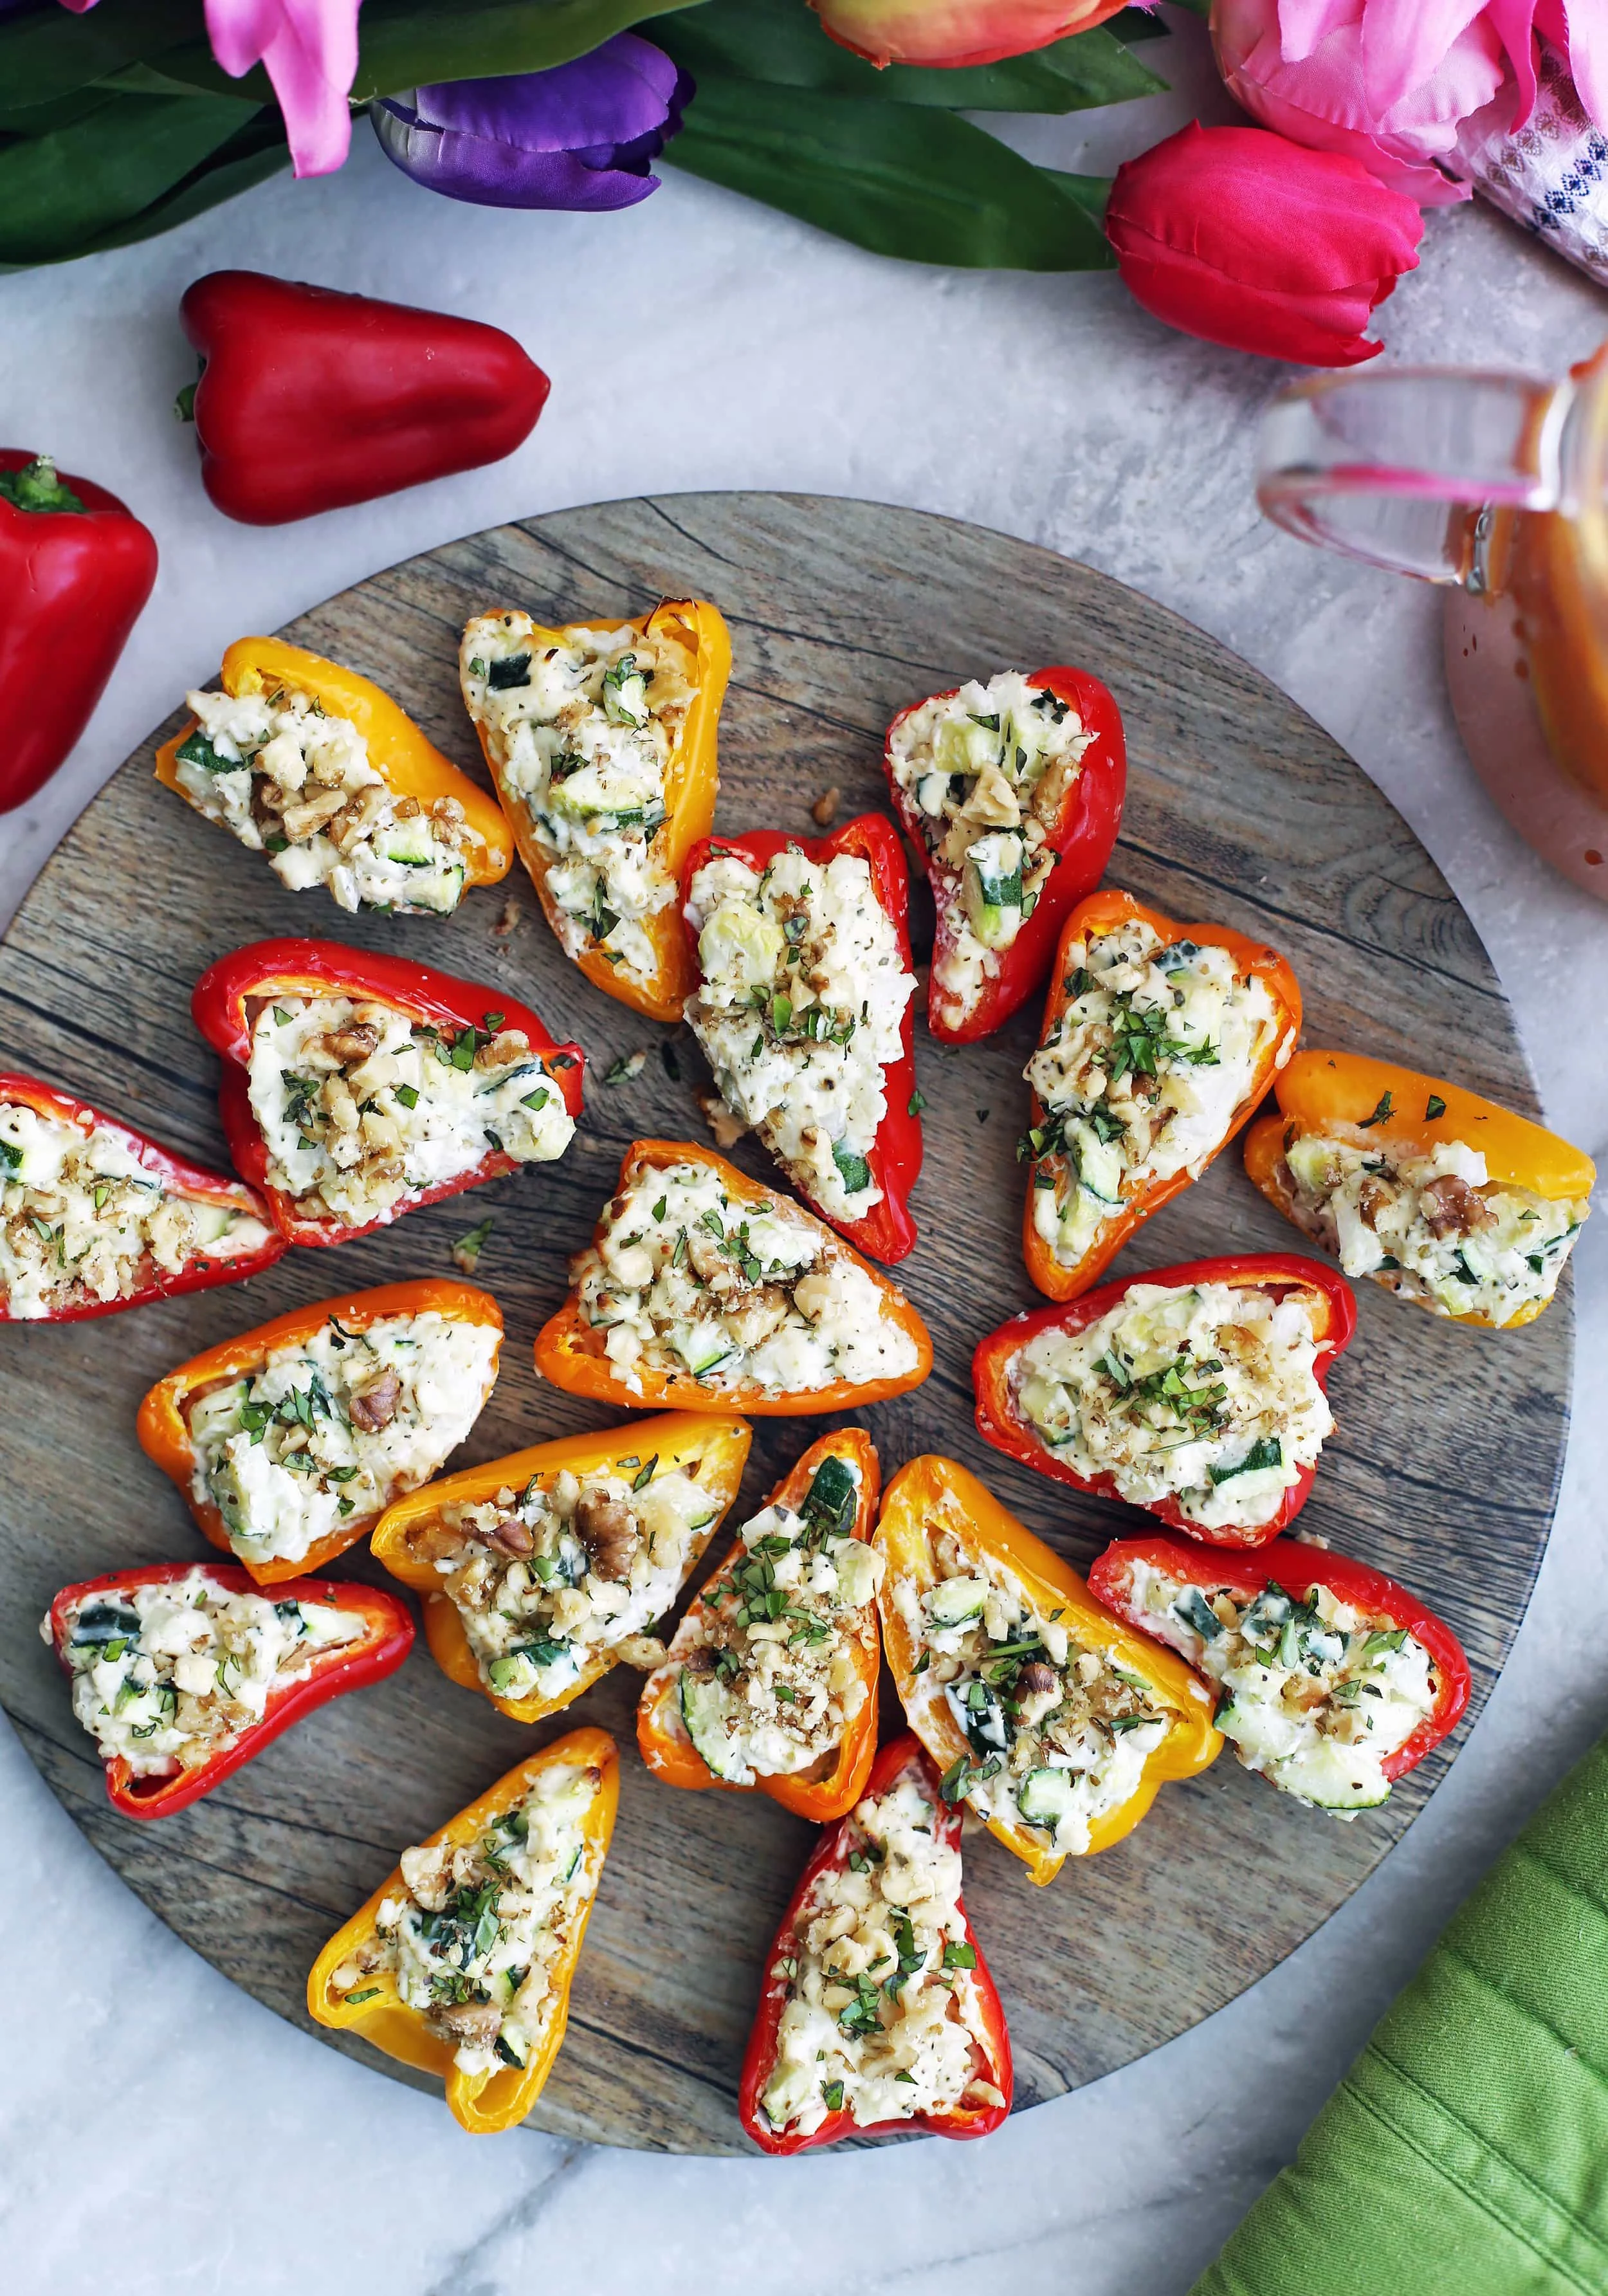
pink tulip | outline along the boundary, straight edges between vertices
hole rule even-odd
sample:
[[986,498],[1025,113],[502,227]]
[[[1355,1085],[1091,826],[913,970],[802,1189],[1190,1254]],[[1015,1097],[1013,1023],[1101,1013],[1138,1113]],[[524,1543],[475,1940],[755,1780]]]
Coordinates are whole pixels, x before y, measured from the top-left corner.
[[832,38],[881,67],[892,62],[941,68],[976,67],[1041,48],[1068,35],[1087,30],[1120,12],[1126,0],[809,0]]
[[1118,171],[1104,223],[1125,282],[1143,307],[1170,325],[1225,346],[1315,365],[1348,366],[1373,358],[1383,347],[1363,334],[1373,311],[1393,290],[1398,276],[1415,266],[1423,219],[1411,201],[1382,184],[1353,157],[1306,149],[1258,127],[1202,127],[1195,122]]
[[1353,157],[1382,182],[1428,207],[1467,199],[1470,186],[1449,176],[1463,122],[1502,95],[1514,127],[1528,119],[1536,92],[1535,35],[1538,30],[1569,55],[1585,107],[1599,125],[1608,125],[1608,6],[1604,0],[1214,0],[1211,24],[1219,67],[1231,91],[1258,120],[1299,144]]
[[357,72],[358,0],[206,0],[206,24],[215,56],[226,73],[240,78],[259,61],[265,65],[283,116],[297,176],[332,173],[343,165],[351,142],[348,96]]
[[[357,17],[362,0],[205,0],[206,24],[214,55],[225,72],[237,78],[262,62],[281,106],[297,176],[318,176],[339,170],[349,154],[350,137],[349,95],[357,67]],[[96,5],[96,0],[62,0],[75,13]]]

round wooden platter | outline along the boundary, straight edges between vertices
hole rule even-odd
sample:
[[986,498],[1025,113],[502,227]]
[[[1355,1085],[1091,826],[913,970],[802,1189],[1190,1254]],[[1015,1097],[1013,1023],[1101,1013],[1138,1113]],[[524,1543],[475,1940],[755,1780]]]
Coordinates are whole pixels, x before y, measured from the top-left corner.
[[[0,1695],[40,1769],[98,1849],[178,1933],[254,1996],[301,2025],[308,1965],[397,1857],[538,1743],[583,1718],[614,1731],[625,1767],[620,1816],[574,1994],[567,2041],[533,2120],[566,2135],[667,2151],[740,2152],[736,2078],[764,1956],[811,1833],[761,1796],[669,1790],[640,1767],[626,1669],[531,1734],[439,1675],[422,1644],[391,1682],[324,1709],[193,1808],[155,1824],[118,1817],[37,1624],[58,1586],[119,1565],[207,1554],[176,1493],[136,1449],[134,1412],[145,1386],[185,1355],[297,1303],[448,1266],[451,1241],[487,1213],[496,1224],[480,1267],[509,1327],[501,1379],[459,1465],[605,1418],[536,1381],[529,1349],[636,1135],[702,1138],[696,1048],[603,997],[563,961],[522,875],[470,897],[455,919],[345,917],[320,895],[290,895],[264,865],[154,783],[150,753],[177,712],[94,802],[38,880],[0,951],[0,1063],[50,1077],[207,1160],[222,1163],[214,1061],[189,1022],[190,987],[211,958],[255,937],[300,931],[410,954],[526,998],[590,1055],[586,1122],[567,1159],[422,1212],[332,1254],[296,1251],[256,1282],[89,1324],[0,1327],[6,1472],[0,1488]],[[645,610],[662,596],[709,595],[733,626],[735,675],[722,721],[720,826],[811,829],[811,801],[836,784],[847,816],[882,803],[882,729],[910,699],[1003,667],[1076,662],[1110,683],[1127,722],[1130,793],[1112,877],[1177,916],[1220,921],[1279,946],[1302,981],[1310,1043],[1341,1042],[1444,1072],[1531,1112],[1536,1098],[1506,1004],[1468,919],[1407,826],[1333,742],[1262,677],[1194,627],[1097,572],[989,531],[854,501],[735,494],[613,503],[506,526],[393,567],[300,619],[286,635],[375,676],[470,771],[482,770],[455,689],[456,640],[472,611],[516,603],[546,622]],[[1099,2077],[1194,2024],[1277,1963],[1347,1898],[1409,1823],[1444,1767],[1434,1756],[1380,1809],[1346,1824],[1287,1801],[1226,1757],[1195,1784],[1168,1787],[1133,1837],[1039,1890],[988,1835],[968,1840],[965,1893],[1011,2020],[1020,2109]],[[1304,1526],[1403,1578],[1455,1625],[1473,1660],[1476,1711],[1511,1645],[1546,1538],[1565,1440],[1572,1327],[1566,1300],[1522,1334],[1497,1337],[1444,1324],[1364,1284],[1358,1339],[1332,1381],[1339,1431],[1327,1447]],[[922,1390],[866,1414],[887,1473],[923,1450],[956,1454],[1079,1565],[1143,1519],[1017,1470],[975,1437],[967,1367],[976,1338],[1032,1297],[1019,1258],[1021,1075],[1038,1023],[1028,1012],[984,1046],[948,1053],[916,1032],[927,1144],[916,1251],[898,1272],[934,1330],[937,1368]],[[1229,1152],[1137,1238],[1126,1268],[1294,1241]],[[741,1510],[750,1513],[822,1423],[759,1421]],[[606,1085],[611,1061],[645,1046],[650,1058],[632,1082]],[[381,2071],[431,2086],[355,2041],[333,2041]],[[378,1576],[363,1548],[335,1569]],[[738,1160],[775,1178],[751,1141]],[[175,689],[209,666],[176,661]]]

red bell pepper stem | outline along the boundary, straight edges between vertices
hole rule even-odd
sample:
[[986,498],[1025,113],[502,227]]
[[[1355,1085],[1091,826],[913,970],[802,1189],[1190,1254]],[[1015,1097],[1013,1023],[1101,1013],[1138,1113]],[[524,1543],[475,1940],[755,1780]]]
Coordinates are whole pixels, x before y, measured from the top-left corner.
[[[107,1793],[114,1807],[130,1818],[149,1819],[172,1815],[209,1793],[311,1710],[338,1696],[385,1678],[402,1664],[414,1641],[414,1620],[401,1599],[387,1592],[344,1582],[300,1578],[275,1584],[270,1598],[276,1603],[304,1601],[360,1615],[368,1622],[364,1639],[316,1654],[307,1677],[269,1695],[263,1718],[201,1767],[165,1775],[137,1775],[120,1755],[106,1765]],[[243,1567],[219,1564],[174,1563],[125,1569],[62,1588],[50,1605],[49,1624],[57,1657],[70,1676],[66,1618],[68,1610],[92,1596],[180,1580],[199,1569],[210,1583],[234,1593],[261,1592]]]
[[[1325,1390],[1330,1371],[1356,1333],[1356,1304],[1351,1287],[1335,1267],[1299,1255],[1261,1253],[1220,1257],[1137,1273],[1097,1288],[1066,1304],[1022,1312],[983,1338],[974,1351],[972,1371],[977,1429],[993,1447],[1041,1473],[1092,1495],[1121,1500],[1112,1476],[1083,1477],[1043,1440],[1019,1412],[1011,1389],[1010,1366],[1025,1346],[1046,1329],[1076,1336],[1117,1306],[1136,1284],[1159,1284],[1180,1288],[1215,1283],[1268,1289],[1280,1296],[1293,1287],[1317,1293],[1327,1316],[1312,1375]],[[1149,1504],[1144,1510],[1197,1541],[1215,1546],[1256,1547],[1277,1537],[1299,1513],[1311,1491],[1317,1464],[1302,1470],[1274,1518],[1251,1530],[1207,1529],[1186,1520],[1172,1496]]]
[[1089,1570],[1088,1589],[1109,1609],[1158,1641],[1154,1620],[1132,1598],[1133,1565],[1143,1562],[1204,1593],[1220,1591],[1250,1601],[1273,1582],[1300,1601],[1319,1587],[1370,1619],[1383,1620],[1391,1630],[1404,1628],[1428,1651],[1437,1672],[1435,1700],[1431,1712],[1397,1751],[1382,1759],[1382,1774],[1391,1783],[1414,1767],[1456,1726],[1471,1695],[1471,1671],[1465,1653],[1452,1629],[1400,1583],[1366,1564],[1295,1539],[1281,1539],[1252,1552],[1202,1551],[1159,1535],[1113,1541]]
[[204,366],[192,402],[206,489],[217,508],[242,523],[276,524],[381,496],[441,476],[500,460],[518,447],[532,430],[548,396],[549,380],[510,335],[480,322],[235,269],[209,275],[189,287],[180,305],[181,324]]
[[[193,1164],[92,1105],[21,1073],[0,1071],[0,1102],[28,1105],[42,1115],[78,1126],[86,1136],[98,1127],[108,1130],[167,1190],[232,1208],[273,1226],[268,1205],[256,1191],[237,1179]],[[279,1259],[286,1247],[283,1237],[273,1233],[257,1250],[225,1259],[208,1259],[204,1253],[174,1275],[158,1270],[131,1295],[108,1301],[92,1300],[51,1312],[38,1321],[70,1322],[116,1313],[155,1300],[249,1278]],[[0,1323],[12,1320],[5,1299],[0,1295]]]
[[[921,1170],[923,1153],[922,1126],[911,1105],[915,1090],[914,1052],[914,997],[902,1019],[900,1054],[882,1070],[886,1108],[866,1160],[882,1200],[856,1222],[833,1218],[790,1177],[808,1207],[863,1250],[890,1264],[908,1256],[918,1238],[906,1200]],[[810,862],[823,865],[844,852],[866,860],[876,898],[893,926],[905,970],[915,971],[908,932],[908,875],[898,834],[882,816],[857,816],[825,839],[800,839],[786,832],[759,831],[701,840],[691,849],[684,867],[680,901],[685,914],[693,878],[715,853],[733,853],[760,873],[783,851],[796,849]]]
[[195,985],[191,1005],[197,1029],[226,1062],[218,1089],[220,1118],[235,1168],[264,1193],[275,1226],[288,1241],[306,1247],[338,1243],[362,1235],[403,1212],[454,1195],[519,1167],[517,1159],[492,1151],[468,1172],[407,1198],[390,1214],[355,1226],[302,1214],[296,1200],[267,1185],[268,1152],[249,1099],[248,1070],[253,1027],[259,1010],[279,995],[344,996],[383,1003],[427,1025],[456,1032],[470,1027],[484,1029],[490,1017],[500,1014],[502,1027],[524,1032],[533,1052],[540,1054],[572,1117],[581,1114],[584,1055],[578,1045],[556,1043],[534,1011],[497,990],[413,962],[313,939],[286,939],[252,943],[214,963]]
[[959,898],[959,874],[930,853],[926,842],[930,821],[899,782],[893,766],[893,739],[906,720],[930,700],[948,700],[956,688],[909,705],[891,721],[885,742],[884,768],[895,809],[920,870],[934,881],[948,880],[949,898],[938,901],[937,936],[928,995],[928,1030],[939,1042],[972,1043],[992,1033],[1038,989],[1048,972],[1066,915],[1100,882],[1119,832],[1126,791],[1126,744],[1120,713],[1108,688],[1089,672],[1061,665],[1031,672],[1029,683],[1071,704],[1091,738],[1047,844],[1058,857],[1010,947],[998,951],[997,971],[985,981],[974,1011],[958,1027],[943,1019],[944,996],[936,981],[939,961],[954,937],[953,918]]
[[[846,2108],[832,2113],[810,2136],[779,2134],[772,2129],[759,2103],[777,2055],[777,2038],[789,1992],[789,1979],[775,1972],[781,1959],[791,1954],[798,1919],[820,1874],[844,1869],[854,1841],[852,1813],[822,1832],[785,1911],[767,1960],[764,1985],[743,2062],[739,2091],[739,2117],[745,2132],[768,2154],[790,2155],[859,2136],[916,2129],[962,2140],[982,2136],[997,2128],[1009,2113],[1014,2085],[1011,2051],[1004,2009],[963,1903],[958,1905],[967,1938],[977,1957],[972,1977],[989,2038],[989,2061],[982,2070],[1005,2101],[943,2114],[921,2114],[862,2128]],[[884,1795],[908,1775],[932,1808],[934,1838],[947,1847],[959,1848],[963,1812],[943,1801],[937,1770],[918,1740],[906,1734],[881,1749],[862,1797],[872,1800]]]
[[55,473],[48,460],[19,449],[0,449],[0,815],[21,806],[46,783],[66,759],[85,729],[152,588],[159,562],[155,538],[117,496],[80,476]]

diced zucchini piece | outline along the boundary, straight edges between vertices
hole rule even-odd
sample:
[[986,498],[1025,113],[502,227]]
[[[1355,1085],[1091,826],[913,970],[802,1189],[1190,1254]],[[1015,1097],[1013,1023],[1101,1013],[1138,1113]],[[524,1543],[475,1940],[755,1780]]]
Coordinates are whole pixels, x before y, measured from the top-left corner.
[[1218,1484],[1236,1507],[1243,1511],[1251,1508],[1255,1502],[1273,1494],[1281,1494],[1290,1486],[1290,1478],[1283,1467],[1256,1469],[1236,1473]]
[[1120,1205],[1123,1162],[1115,1144],[1101,1141],[1092,1128],[1079,1122],[1071,1128],[1082,1191],[1103,1205]]
[[466,873],[463,863],[449,863],[444,859],[439,865],[414,878],[408,885],[406,900],[397,906],[406,909],[447,914],[455,909],[463,894]]
[[702,1376],[734,1352],[731,1340],[718,1323],[706,1322],[678,1326],[670,1334],[671,1346],[693,1376]]
[[723,900],[704,923],[699,939],[700,961],[706,978],[722,978],[733,972],[743,987],[770,986],[785,945],[782,928],[744,899]]
[[1022,921],[1024,900],[1021,874],[1023,849],[1020,836],[1001,832],[979,839],[969,850],[962,881],[963,899],[973,933],[986,947],[1003,947],[1014,940]]
[[191,1203],[191,1216],[202,1246],[211,1244],[226,1234],[234,1225],[239,1214],[232,1207],[204,1202],[192,1199]]
[[974,776],[1001,754],[999,732],[969,718],[947,718],[939,727],[933,744],[935,764],[945,774]]
[[395,820],[379,833],[375,848],[382,857],[410,867],[431,867],[439,854],[429,819],[422,813],[409,819]]
[[680,1676],[678,1694],[680,1713],[694,1748],[713,1775],[728,1782],[742,1782],[746,1776],[745,1767],[736,1754],[725,1726],[726,1700],[724,1690],[716,1676],[696,1677],[684,1669]]
[[838,1597],[841,1603],[857,1606],[870,1601],[875,1592],[877,1582],[876,1557],[864,1541],[851,1540],[841,1545],[833,1558],[836,1575]]
[[1285,1152],[1285,1160],[1299,1186],[1305,1192],[1319,1196],[1325,1194],[1331,1185],[1332,1159],[1329,1149],[1321,1137],[1297,1137]]
[[1312,1751],[1277,1767],[1273,1782],[1317,1808],[1346,1812],[1381,1805],[1390,1798],[1390,1788],[1366,1747],[1348,1746],[1328,1738]]
[[930,1624],[940,1630],[960,1626],[981,1614],[989,1591],[986,1581],[970,1577],[948,1578],[938,1583],[925,1596],[925,1610]]
[[1053,1838],[1061,1822],[1073,1815],[1075,1796],[1071,1775],[1064,1769],[1046,1767],[1029,1771],[1017,1792],[1017,1808],[1023,1821],[1030,1824],[1048,1829]]

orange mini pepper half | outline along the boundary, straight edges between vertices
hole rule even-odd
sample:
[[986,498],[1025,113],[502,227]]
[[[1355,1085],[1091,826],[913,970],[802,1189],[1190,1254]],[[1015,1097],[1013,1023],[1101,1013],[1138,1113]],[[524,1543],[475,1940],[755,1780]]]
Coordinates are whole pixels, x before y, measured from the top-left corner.
[[[1288,1153],[1303,1139],[1320,1136],[1368,1151],[1383,1160],[1428,1158],[1449,1144],[1460,1144],[1483,1156],[1489,1186],[1522,1190],[1550,1202],[1576,1205],[1582,1223],[1596,1172],[1592,1159],[1546,1128],[1451,1082],[1356,1054],[1309,1049],[1297,1054],[1276,1080],[1276,1107],[1261,1117],[1245,1139],[1245,1168],[1255,1186],[1306,1235],[1338,1258],[1335,1227],[1320,1204],[1315,1216],[1300,1206]],[[1484,1329],[1517,1329],[1533,1321],[1549,1305],[1553,1292],[1526,1301],[1502,1322],[1481,1312],[1460,1311],[1432,1292],[1427,1280],[1408,1268],[1389,1264],[1352,1269],[1449,1320]],[[1551,1257],[1554,1287],[1569,1247],[1567,1242]],[[1466,1197],[1474,1193],[1455,1180],[1444,1184]],[[1445,1210],[1456,1220],[1456,1199]]]
[[[874,1601],[869,1597],[843,1618],[841,1629],[851,1660],[860,1700],[837,1742],[805,1768],[787,1773],[753,1771],[750,1776],[718,1776],[694,1743],[683,1708],[686,1689],[699,1678],[688,1669],[693,1652],[732,1649],[721,1629],[736,1620],[789,1616],[787,1591],[777,1587],[774,1556],[740,1544],[710,1578],[677,1629],[667,1660],[644,1683],[637,1710],[637,1743],[646,1767],[668,1784],[696,1790],[718,1786],[734,1792],[760,1792],[797,1815],[822,1824],[841,1817],[861,1799],[875,1756],[880,1641]],[[871,1437],[857,1427],[834,1431],[814,1442],[769,1496],[761,1513],[782,1507],[804,1519],[803,1534],[820,1546],[823,1535],[869,1543],[874,1535],[881,1489],[880,1464]],[[839,1472],[820,1494],[817,1517],[808,1513],[821,1472],[829,1461],[856,1472],[856,1480]]]
[[[597,1646],[558,1695],[501,1696],[472,1645],[457,1605],[443,1589],[436,1558],[464,1541],[441,1521],[444,1507],[491,1502],[505,1488],[519,1496],[549,1488],[564,1470],[579,1480],[603,1475],[620,1476],[636,1489],[660,1472],[685,1474],[710,1496],[710,1513],[694,1529],[680,1580],[660,1607],[666,1610],[704,1554],[739,1489],[752,1434],[740,1417],[678,1413],[609,1431],[562,1438],[435,1481],[392,1504],[382,1514],[373,1534],[372,1553],[392,1576],[423,1596],[424,1631],[432,1656],[449,1679],[484,1696],[510,1719],[530,1724],[568,1706],[619,1661],[612,1644]],[[654,1620],[649,1616],[629,1631],[648,1633]],[[546,1629],[531,1621],[530,1634],[541,1636]]]
[[1075,1175],[1059,1146],[1057,1125],[1035,1095],[1029,1131],[1018,1151],[1029,1162],[1029,1184],[1023,1218],[1023,1253],[1028,1272],[1038,1289],[1054,1300],[1071,1300],[1093,1285],[1139,1226],[1198,1177],[1252,1114],[1274,1076],[1292,1054],[1301,1025],[1301,996],[1293,972],[1276,951],[1229,929],[1207,922],[1179,922],[1120,890],[1104,890],[1080,902],[1069,916],[1057,949],[1039,1043],[1047,1046],[1062,1017],[1082,991],[1071,954],[1075,944],[1134,922],[1149,925],[1168,947],[1183,942],[1225,948],[1231,954],[1239,980],[1262,980],[1273,1003],[1277,1026],[1255,1062],[1250,1081],[1220,1136],[1208,1152],[1173,1174],[1131,1191],[1128,1174],[1120,1182],[1122,1201],[1100,1224],[1093,1242],[1075,1264],[1065,1261],[1038,1226],[1034,1212],[1041,1191],[1053,1191],[1059,1205]]
[[530,1795],[546,1772],[568,1765],[582,1770],[591,1795],[583,1823],[584,1892],[572,1925],[551,1969],[547,2011],[539,2043],[525,2063],[498,2063],[490,2070],[465,2072],[455,2062],[460,2044],[431,2028],[429,2012],[405,2001],[391,1970],[379,1967],[357,1984],[340,1988],[333,1981],[345,1966],[373,1944],[383,1900],[408,1894],[398,1866],[324,1948],[309,1973],[307,1998],[310,2016],[326,2028],[356,2032],[385,2055],[444,2079],[447,2108],[466,2130],[476,2134],[502,2132],[523,2120],[542,2092],[566,2032],[570,1991],[615,1822],[619,1789],[618,1752],[613,1740],[601,1729],[587,1726],[571,1731],[512,1770],[419,1847],[471,1848]]
[[[884,1496],[876,1542],[887,1566],[878,1597],[885,1652],[910,1725],[942,1772],[945,1800],[965,1800],[1000,1841],[1026,1865],[1036,1884],[1052,1881],[1069,1854],[1093,1854],[1124,1838],[1145,1816],[1161,1784],[1194,1775],[1215,1760],[1223,1742],[1211,1723],[1212,1698],[1188,1666],[1108,1612],[1070,1565],[1008,1512],[980,1481],[956,1461],[926,1455],[912,1461],[895,1476]],[[949,1698],[935,1684],[912,1622],[940,1580],[935,1541],[946,1532],[972,1566],[997,1583],[1000,1573],[1020,1587],[1022,1601],[1039,1619],[1063,1627],[1072,1651],[1089,1653],[1136,1681],[1171,1719],[1166,1735],[1145,1758],[1136,1784],[1125,1799],[1092,1817],[1083,1853],[1055,1849],[1055,1828],[1019,1815],[1013,1793],[1009,1816],[990,1809],[987,1786],[997,1769],[961,1727]]]
[[[462,666],[465,699],[521,857],[555,935],[566,948],[578,923],[587,925],[587,944],[573,955],[581,972],[604,992],[651,1018],[674,1024],[698,978],[674,897],[640,922],[652,952],[652,970],[640,972],[603,945],[615,920],[582,920],[561,908],[549,880],[561,857],[555,843],[543,840],[527,799],[510,783],[498,734],[484,722],[471,696],[479,685],[471,668],[472,637],[466,633]],[[730,633],[718,608],[704,600],[664,601],[649,614],[628,625],[650,643],[661,636],[675,641],[694,656],[693,694],[664,771],[664,818],[648,837],[651,864],[660,881],[678,888],[686,855],[712,826],[718,786],[718,722],[731,668]],[[619,619],[595,619],[554,628],[532,623],[520,634],[532,650],[568,645],[578,634],[615,631],[628,626]]]
[[[488,885],[506,877],[513,858],[513,835],[499,806],[434,747],[421,729],[382,689],[358,673],[278,638],[248,637],[233,642],[223,657],[221,690],[234,698],[288,689],[310,695],[325,717],[349,721],[365,741],[368,762],[394,798],[414,800],[425,815],[438,800],[452,799],[463,811],[465,886]],[[180,767],[186,761],[217,771],[215,757],[193,718],[156,752],[155,778],[199,811],[203,810],[182,780]],[[418,905],[419,913],[439,913],[434,903]]]
[[[713,1151],[690,1144],[648,1139],[633,1143],[622,1164],[616,1193],[598,1218],[592,1248],[571,1262],[571,1291],[562,1308],[546,1324],[536,1341],[535,1365],[542,1376],[569,1392],[628,1408],[695,1409],[718,1406],[749,1415],[799,1416],[857,1408],[908,1391],[926,1379],[932,1366],[931,1338],[916,1309],[890,1281],[817,1217],[751,1178]],[[839,1378],[815,1389],[777,1391],[736,1375],[728,1380],[636,1364],[631,1385],[605,1349],[606,1330],[589,1322],[580,1293],[581,1274],[604,1242],[623,1201],[652,1177],[686,1165],[716,1174],[729,1208],[723,1235],[727,1252],[741,1252],[742,1214],[764,1211],[806,1228],[819,1240],[815,1268],[852,1263],[876,1286],[882,1316],[915,1351],[909,1369],[883,1378],[857,1382]]]
[[[343,1552],[365,1534],[382,1510],[357,1508],[335,1529],[295,1557],[253,1561],[238,1545],[212,1496],[197,1495],[194,1481],[198,1454],[192,1434],[191,1414],[209,1393],[258,1371],[275,1349],[308,1341],[328,1324],[342,1344],[356,1343],[366,1329],[384,1320],[434,1313],[451,1322],[490,1326],[496,1333],[476,1415],[496,1382],[503,1324],[500,1311],[490,1293],[449,1277],[408,1281],[317,1302],[292,1311],[192,1357],[149,1390],[139,1407],[135,1431],[143,1450],[180,1488],[201,1530],[212,1546],[239,1560],[260,1586],[300,1577]],[[309,1389],[305,1393],[306,1423],[330,1407],[327,1395],[320,1406]],[[303,1399],[292,1395],[286,1403],[298,1406]]]

